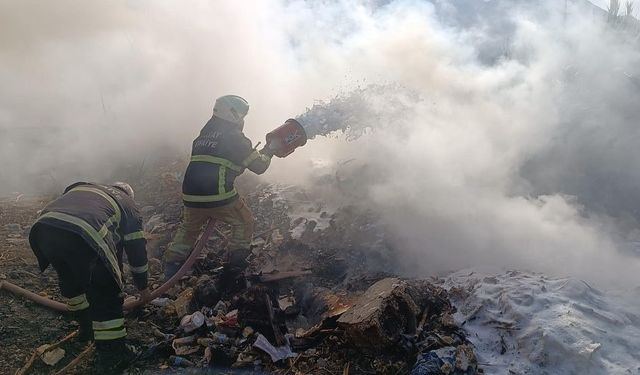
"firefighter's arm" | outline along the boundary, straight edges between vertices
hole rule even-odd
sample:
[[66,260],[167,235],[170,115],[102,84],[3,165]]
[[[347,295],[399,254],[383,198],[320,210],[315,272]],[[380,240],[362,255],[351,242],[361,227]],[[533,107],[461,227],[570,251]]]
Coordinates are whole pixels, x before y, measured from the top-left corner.
[[272,156],[265,148],[259,151],[255,148],[251,148],[251,143],[247,138],[248,146],[246,151],[247,155],[244,159],[242,165],[245,168],[247,168],[258,175],[264,173],[268,168],[270,164]]
[[142,220],[139,218],[134,218],[132,225],[128,225],[123,238],[124,245],[134,284],[138,290],[145,290],[148,285],[148,264],[146,248],[146,241],[142,227]]

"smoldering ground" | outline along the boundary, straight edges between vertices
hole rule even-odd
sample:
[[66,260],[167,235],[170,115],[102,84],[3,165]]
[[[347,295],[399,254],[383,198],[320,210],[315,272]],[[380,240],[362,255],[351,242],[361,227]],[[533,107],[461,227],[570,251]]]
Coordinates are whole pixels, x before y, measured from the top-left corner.
[[638,57],[637,43],[602,22],[589,6],[573,0],[566,12],[557,1],[534,1],[520,7],[504,1],[483,2],[470,12],[468,1],[390,1],[267,1],[249,5],[232,2],[167,2],[133,1],[110,6],[91,2],[2,2],[2,42],[0,121],[3,166],[1,191],[36,190],[47,180],[99,179],[111,175],[121,163],[138,163],[146,156],[170,152],[188,153],[190,142],[209,115],[213,97],[227,93],[243,94],[252,104],[245,131],[256,141],[288,117],[300,114],[317,100],[362,95],[357,113],[342,112],[352,130],[362,126],[373,129],[354,141],[316,138],[288,159],[276,160],[265,178],[278,182],[299,182],[310,174],[310,158],[320,158],[332,162],[354,159],[368,167],[349,203],[365,204],[381,213],[402,255],[403,270],[409,273],[432,273],[462,267],[487,265],[528,269],[609,281],[633,275],[639,264],[621,245],[634,237],[638,172],[632,167],[636,158],[636,105]]

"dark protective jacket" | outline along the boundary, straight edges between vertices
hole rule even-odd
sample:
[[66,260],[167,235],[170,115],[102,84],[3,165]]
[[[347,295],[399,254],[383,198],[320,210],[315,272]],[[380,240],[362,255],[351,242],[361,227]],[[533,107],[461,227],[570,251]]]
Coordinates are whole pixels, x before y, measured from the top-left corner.
[[139,289],[147,288],[147,276],[148,268],[145,237],[143,232],[142,219],[133,200],[124,192],[115,187],[79,182],[66,188],[62,196],[49,203],[43,210],[30,232],[30,240],[31,246],[38,260],[42,272],[49,266],[49,262],[37,247],[35,239],[40,225],[49,225],[78,234],[93,248],[109,270],[119,286],[123,288],[122,268],[123,250],[125,250],[132,274],[134,283]]
[[241,126],[218,118],[212,117],[202,129],[199,136],[193,142],[191,159],[186,171],[183,183],[183,204],[188,207],[207,208],[225,206],[238,198],[238,194],[234,186],[235,179],[247,168],[257,174],[264,174],[270,163],[271,157],[260,153],[252,147],[251,141],[243,134]]

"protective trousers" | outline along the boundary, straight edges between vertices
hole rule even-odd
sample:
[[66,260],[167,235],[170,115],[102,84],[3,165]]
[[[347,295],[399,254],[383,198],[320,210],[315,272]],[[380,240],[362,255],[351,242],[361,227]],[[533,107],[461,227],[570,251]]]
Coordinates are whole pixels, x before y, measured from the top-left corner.
[[92,322],[93,335],[96,342],[120,339],[126,336],[126,330],[124,326],[123,303],[123,296],[118,286],[110,272],[98,257],[97,253],[77,234],[51,226],[43,224],[38,224],[35,240],[42,252],[43,256],[47,258],[56,271],[58,275],[61,294],[66,297],[69,310],[73,312],[75,316],[87,316]]
[[249,249],[253,233],[254,221],[251,211],[246,204],[243,199],[240,198],[225,206],[210,208],[200,208],[184,207],[183,214],[183,220],[167,250],[164,255],[164,261],[168,263],[183,262],[187,257],[201,232],[203,226],[209,218],[216,219],[231,225],[231,236],[229,239],[228,248],[232,250]]

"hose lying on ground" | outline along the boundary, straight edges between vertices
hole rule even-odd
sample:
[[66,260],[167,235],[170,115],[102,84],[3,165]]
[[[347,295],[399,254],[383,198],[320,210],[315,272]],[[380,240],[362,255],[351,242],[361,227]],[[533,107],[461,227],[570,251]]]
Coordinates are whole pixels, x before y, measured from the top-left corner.
[[[204,247],[208,239],[212,235],[216,223],[216,219],[210,219],[198,241],[196,243],[191,253],[177,273],[168,280],[161,286],[151,292],[149,300],[143,300],[139,299],[125,302],[123,308],[128,311],[143,305],[160,296],[168,290],[190,270]],[[27,290],[7,281],[0,281],[0,290],[6,290],[14,294],[21,296],[51,309],[62,312],[69,312],[66,304],[49,299]]]
[[18,286],[7,281],[0,281],[0,290],[6,290],[14,294],[18,295],[42,305],[51,309],[63,312],[68,312],[67,305],[50,299],[39,295]]

